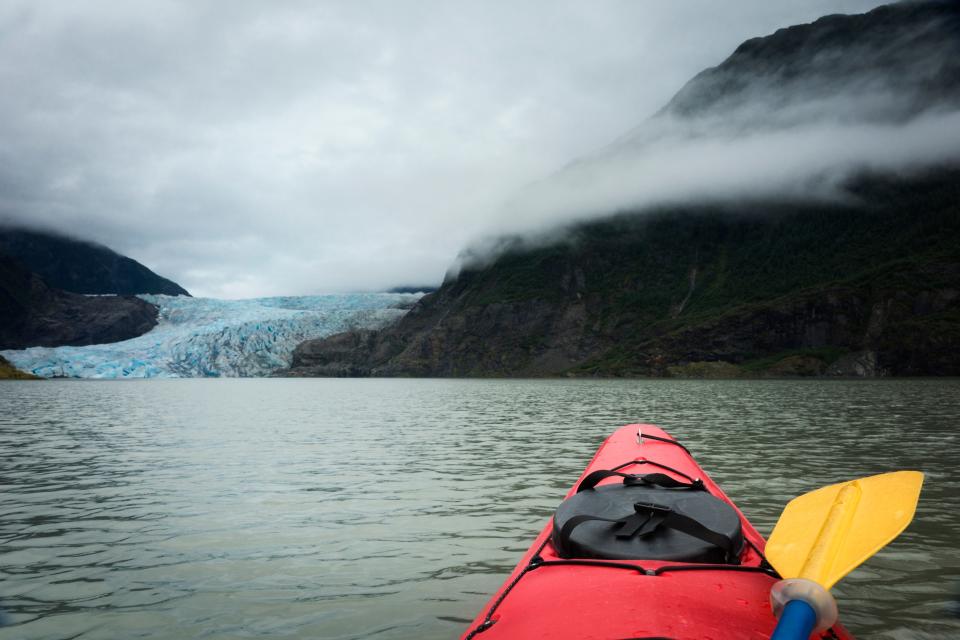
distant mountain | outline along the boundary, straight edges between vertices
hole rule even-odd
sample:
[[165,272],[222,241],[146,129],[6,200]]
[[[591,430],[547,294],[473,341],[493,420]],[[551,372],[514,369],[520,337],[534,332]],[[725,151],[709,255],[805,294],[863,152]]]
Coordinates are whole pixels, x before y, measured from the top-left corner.
[[[423,297],[397,324],[380,331],[357,331],[302,343],[295,352],[291,375],[356,376],[603,376],[632,375],[712,377],[807,375],[960,375],[960,166],[948,162],[895,172],[866,169],[836,178],[836,199],[798,198],[798,192],[726,200],[702,198],[698,204],[666,205],[572,226],[549,240],[505,239],[497,253],[463,263],[436,292]],[[668,141],[712,137],[720,147],[743,131],[790,130],[807,122],[900,123],[926,114],[950,112],[960,106],[960,2],[902,2],[856,16],[830,16],[743,43],[724,63],[695,77],[661,112],[611,146],[561,172],[572,196],[628,155]]]
[[51,287],[75,293],[132,295],[143,294],[190,295],[186,290],[174,282],[160,276],[133,259],[123,256],[104,246],[55,234],[23,229],[0,228],[0,255],[7,255],[38,275]]
[[152,329],[157,323],[157,308],[139,298],[124,296],[88,296],[64,291],[50,287],[44,280],[8,256],[0,255],[0,349],[18,349],[35,346],[85,345],[121,341],[138,336]]

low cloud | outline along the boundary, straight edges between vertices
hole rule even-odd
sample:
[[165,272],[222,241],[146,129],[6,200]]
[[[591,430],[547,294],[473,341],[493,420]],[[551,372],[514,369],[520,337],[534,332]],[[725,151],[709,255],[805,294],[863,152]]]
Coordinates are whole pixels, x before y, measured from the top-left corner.
[[911,173],[945,163],[960,163],[960,111],[929,114],[902,124],[805,124],[777,130],[731,135],[717,134],[692,137],[668,135],[635,150],[623,150],[570,167],[556,177],[529,188],[504,210],[503,227],[513,232],[528,232],[619,212],[706,201],[740,200],[745,198],[810,200],[844,198],[843,185],[849,177],[864,172]]
[[617,213],[704,202],[742,201],[751,199],[832,200],[850,197],[843,188],[848,179],[864,172],[910,174],[943,164],[960,165],[960,89],[954,80],[960,76],[960,12],[940,12],[936,5],[914,4],[914,13],[892,20],[873,20],[874,29],[849,29],[843,19],[832,18],[817,26],[812,37],[795,34],[747,43],[726,62],[695,77],[663,110],[607,147],[522,190],[501,212],[502,227],[514,233],[542,232],[561,225]]

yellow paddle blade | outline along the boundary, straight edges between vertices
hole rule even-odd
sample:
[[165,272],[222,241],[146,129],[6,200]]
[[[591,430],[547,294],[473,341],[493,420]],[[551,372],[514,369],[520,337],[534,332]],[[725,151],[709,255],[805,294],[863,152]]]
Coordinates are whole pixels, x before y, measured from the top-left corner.
[[804,578],[812,580],[829,589],[838,581],[900,534],[913,518],[924,476],[916,471],[898,471],[827,486],[793,499],[784,510],[765,548],[765,556],[783,578]]

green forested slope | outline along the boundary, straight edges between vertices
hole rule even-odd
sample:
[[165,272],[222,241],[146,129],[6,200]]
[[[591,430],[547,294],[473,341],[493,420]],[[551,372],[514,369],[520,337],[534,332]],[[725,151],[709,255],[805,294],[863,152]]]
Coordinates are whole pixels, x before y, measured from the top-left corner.
[[490,261],[465,268],[435,293],[425,297],[398,325],[345,346],[336,340],[303,344],[294,363],[304,373],[374,375],[697,375],[824,374],[836,363],[836,374],[957,374],[960,366],[960,172],[945,170],[919,177],[899,178],[875,176],[856,182],[846,203],[708,205],[623,216],[570,229],[563,239],[540,246],[519,243]]

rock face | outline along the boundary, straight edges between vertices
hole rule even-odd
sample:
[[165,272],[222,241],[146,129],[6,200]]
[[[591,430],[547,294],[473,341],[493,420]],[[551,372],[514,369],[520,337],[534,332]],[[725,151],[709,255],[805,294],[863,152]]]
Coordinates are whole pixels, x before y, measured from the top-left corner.
[[152,329],[157,323],[157,307],[137,298],[126,296],[86,296],[55,289],[49,286],[37,275],[29,271],[8,256],[0,256],[0,349],[17,349],[34,346],[84,345],[119,341],[138,336]]
[[137,262],[105,247],[53,234],[23,229],[0,228],[0,349],[17,349],[35,346],[73,346],[117,342],[142,335],[157,325],[157,307],[133,296],[139,294],[190,295],[187,291],[175,283],[159,276]]
[[[425,296],[399,323],[381,331],[343,334],[298,346],[290,375],[409,376],[597,376],[640,375],[705,377],[811,375],[960,375],[960,169],[954,159],[910,173],[861,173],[838,187],[843,196],[832,204],[790,197],[703,203],[637,212],[571,228],[554,241],[506,240],[495,255],[469,262],[434,293]],[[866,125],[896,125],[932,114],[954,113],[960,104],[960,2],[900,2],[858,16],[830,16],[745,42],[723,63],[698,75],[658,114],[608,148],[561,171],[573,198],[580,186],[619,161],[669,140],[797,128],[819,120]]]
[[19,370],[14,367],[4,358],[0,355],[0,379],[29,380],[39,379],[38,377]]
[[133,259],[123,256],[105,247],[53,234],[23,229],[0,228],[0,253],[11,257],[29,270],[39,275],[49,286],[74,293],[131,295],[144,294],[189,295],[187,291],[175,283],[158,275]]

